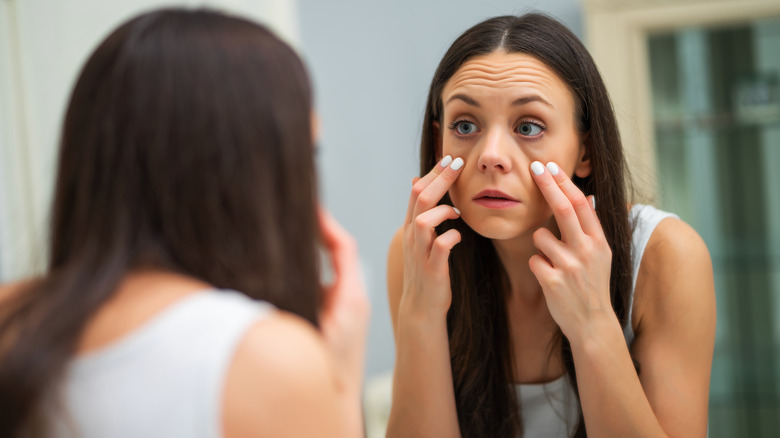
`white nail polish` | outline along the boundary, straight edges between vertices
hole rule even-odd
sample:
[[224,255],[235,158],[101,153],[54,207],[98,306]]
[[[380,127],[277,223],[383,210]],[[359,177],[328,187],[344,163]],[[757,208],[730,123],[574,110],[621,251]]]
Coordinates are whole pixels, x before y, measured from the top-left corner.
[[596,208],[596,201],[595,196],[594,194],[591,198],[592,209],[593,207],[594,211]]
[[453,207],[453,209],[456,213],[456,214],[460,215],[461,213],[459,209],[455,207]]
[[541,162],[535,161],[531,164],[531,169],[535,175],[541,175],[544,171],[544,166]]
[[446,167],[452,162],[452,158],[449,154],[442,159],[441,164],[442,167]]
[[546,166],[552,175],[557,175],[558,171],[559,173],[559,168],[556,163],[552,162],[548,162]]
[[458,170],[463,166],[464,162],[462,158],[458,157],[452,162],[451,167],[454,170]]

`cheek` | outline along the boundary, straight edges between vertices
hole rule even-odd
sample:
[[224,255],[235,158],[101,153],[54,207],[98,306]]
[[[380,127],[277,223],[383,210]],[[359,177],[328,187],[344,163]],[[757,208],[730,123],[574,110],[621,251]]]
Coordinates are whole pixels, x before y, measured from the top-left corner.
[[470,138],[464,139],[456,137],[450,129],[446,129],[446,132],[443,132],[442,145],[443,156],[449,154],[455,157],[457,156],[464,157],[468,156],[474,149],[476,145],[476,138]]
[[568,139],[556,144],[554,141],[549,141],[547,145],[543,148],[539,148],[535,150],[530,149],[525,153],[529,176],[530,174],[530,164],[534,161],[538,161],[544,164],[553,161],[565,172],[567,176],[571,177],[577,165],[579,157],[579,149],[576,142],[570,142]]
[[462,201],[461,196],[466,192],[465,189],[466,185],[464,175],[462,172],[461,175],[452,185],[448,191],[448,193],[452,202],[455,207],[462,205]]

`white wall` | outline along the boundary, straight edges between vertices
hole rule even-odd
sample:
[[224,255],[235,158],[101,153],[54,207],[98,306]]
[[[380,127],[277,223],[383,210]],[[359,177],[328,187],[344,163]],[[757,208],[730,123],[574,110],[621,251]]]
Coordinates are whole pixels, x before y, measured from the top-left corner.
[[533,9],[555,15],[578,34],[582,36],[582,14],[579,0],[486,0],[480,1],[436,0],[402,0],[379,2],[355,0],[299,0],[301,46],[314,79],[317,105],[322,121],[320,148],[321,190],[327,205],[359,242],[373,309],[368,349],[367,374],[368,378],[393,369],[394,345],[386,294],[385,274],[386,254],[392,235],[402,224],[413,176],[417,175],[420,123],[431,78],[442,55],[457,36],[471,26],[491,16],[523,13]]
[[207,6],[244,15],[266,23],[295,46],[298,41],[296,0],[239,0],[185,1],[135,0],[0,0],[0,280],[9,281],[44,269],[46,229],[60,127],[69,94],[82,65],[101,40],[120,23],[142,11],[166,5]]

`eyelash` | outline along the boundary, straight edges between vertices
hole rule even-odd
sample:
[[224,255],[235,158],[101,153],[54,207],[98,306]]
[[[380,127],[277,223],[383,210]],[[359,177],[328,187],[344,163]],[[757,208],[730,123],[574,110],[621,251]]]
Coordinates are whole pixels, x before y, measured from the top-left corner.
[[[530,124],[534,125],[542,131],[534,137],[523,136],[528,141],[534,141],[539,139],[543,133],[547,130],[547,126],[539,120],[535,119],[524,119],[519,121],[518,127],[524,124]],[[464,123],[471,123],[475,125],[475,123],[467,119],[457,119],[450,124],[448,128],[453,131],[455,136],[459,138],[463,139],[467,136],[457,132],[457,127]]]
[[519,121],[518,127],[526,124],[530,124],[535,126],[539,128],[541,132],[533,137],[523,136],[527,141],[533,141],[537,140],[545,133],[547,129],[546,125],[537,119],[524,119]]
[[471,121],[472,120],[462,119],[458,119],[451,123],[450,124],[449,128],[452,130],[454,130],[462,123],[474,123],[475,125],[477,124]]

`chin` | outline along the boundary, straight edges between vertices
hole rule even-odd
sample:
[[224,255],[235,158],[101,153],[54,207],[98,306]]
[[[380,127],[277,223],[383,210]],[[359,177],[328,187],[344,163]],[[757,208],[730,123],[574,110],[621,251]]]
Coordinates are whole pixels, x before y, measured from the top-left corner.
[[515,221],[508,221],[507,219],[494,217],[488,218],[470,218],[463,215],[462,218],[467,225],[478,234],[486,238],[493,240],[507,240],[515,238],[523,234],[523,227]]

